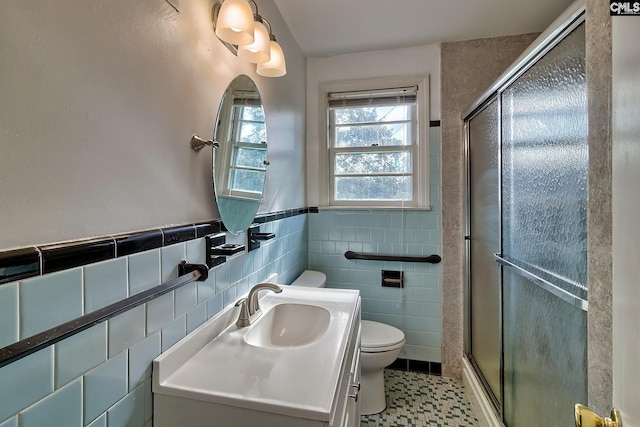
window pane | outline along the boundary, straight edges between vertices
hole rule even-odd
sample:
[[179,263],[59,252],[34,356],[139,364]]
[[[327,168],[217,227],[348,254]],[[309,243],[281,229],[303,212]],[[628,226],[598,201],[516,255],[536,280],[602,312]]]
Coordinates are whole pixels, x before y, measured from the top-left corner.
[[383,124],[377,125],[341,126],[336,126],[334,142],[335,147],[360,147],[377,145],[382,146],[406,146],[411,144],[411,123],[405,123]]
[[262,192],[265,174],[265,171],[261,171],[237,169],[232,169],[230,176],[230,189],[233,190],[249,192],[255,192],[259,193]]
[[335,182],[335,200],[361,200],[386,201],[411,200],[411,177],[407,176],[403,176],[399,177],[395,176],[391,177],[387,176],[377,176],[373,177],[336,177]]
[[264,161],[266,160],[266,146],[259,148],[239,147],[235,147],[235,158],[232,166],[239,167],[244,167],[265,169]]
[[385,122],[396,121],[411,120],[411,111],[412,105],[394,105],[392,106],[362,107],[353,108],[337,108],[334,110],[335,114],[335,124],[347,124],[373,122]]
[[242,112],[240,116],[242,120],[264,122],[265,120],[264,111],[261,105],[260,107],[241,107]]
[[243,142],[254,143],[258,144],[262,142],[266,141],[266,129],[264,123],[246,122],[241,122],[239,125],[239,130],[238,141]]
[[373,152],[371,153],[337,153],[335,159],[335,174],[369,174],[392,173],[411,173],[411,156],[409,152]]

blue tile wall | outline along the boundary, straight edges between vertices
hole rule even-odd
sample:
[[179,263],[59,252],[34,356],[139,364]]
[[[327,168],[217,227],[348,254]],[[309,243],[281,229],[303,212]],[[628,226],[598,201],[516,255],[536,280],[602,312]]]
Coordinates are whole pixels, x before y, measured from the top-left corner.
[[[308,268],[308,214],[302,214],[262,224],[262,230],[276,233],[276,239],[264,243],[258,250],[229,257],[226,263],[211,270],[207,281],[192,283],[130,310],[6,366],[0,368],[0,427],[52,425],[106,427],[152,427],[151,360],[246,292],[249,288],[273,272],[279,273],[282,283],[288,283]],[[15,282],[0,285],[0,348],[23,338],[84,314],[117,300],[140,292],[177,276],[177,262],[186,257],[191,263],[204,263],[206,255],[204,237],[165,247]],[[236,236],[227,234],[227,242],[245,244],[245,234]]]
[[[440,128],[433,126],[430,130],[430,211],[394,210],[322,210],[318,213],[309,213],[309,269],[321,271],[327,275],[327,287],[360,289],[362,300],[362,318],[392,325],[404,331],[407,340],[400,357],[418,361],[441,362],[442,320],[442,277],[440,265],[416,263],[351,260],[344,259],[344,252],[351,251],[398,255],[441,255],[441,209]],[[404,270],[404,289],[381,287],[381,270]]]

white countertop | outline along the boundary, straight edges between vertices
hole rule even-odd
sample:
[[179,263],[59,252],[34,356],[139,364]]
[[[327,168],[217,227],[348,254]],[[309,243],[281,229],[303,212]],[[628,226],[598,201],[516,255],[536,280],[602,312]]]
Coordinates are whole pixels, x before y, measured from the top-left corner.
[[306,346],[287,348],[268,348],[249,345],[244,340],[244,336],[255,324],[245,328],[239,328],[234,325],[240,310],[232,306],[197,329],[153,361],[153,392],[287,415],[325,421],[330,420],[334,395],[339,379],[340,370],[359,297],[358,290],[316,289],[289,287],[285,285],[281,294],[266,293],[260,301],[263,313],[279,303],[293,303],[315,305],[327,309],[331,317],[327,332],[315,342]]

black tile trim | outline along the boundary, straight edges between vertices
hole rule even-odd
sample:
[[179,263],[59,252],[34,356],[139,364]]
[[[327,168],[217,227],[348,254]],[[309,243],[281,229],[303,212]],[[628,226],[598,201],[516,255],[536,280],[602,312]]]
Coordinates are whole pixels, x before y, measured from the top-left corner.
[[187,225],[181,226],[168,228],[162,230],[164,236],[164,240],[163,245],[167,246],[179,243],[183,243],[192,240],[196,239],[196,229],[194,225]]
[[437,121],[430,121],[430,127],[440,127],[441,125],[441,124],[440,120],[435,120]]
[[222,229],[222,224],[220,220],[215,220],[217,221],[212,221],[207,223],[195,224],[196,232],[196,238],[202,238],[208,235],[221,233]]
[[41,271],[40,260],[40,252],[34,247],[20,249],[4,252],[0,252],[0,284],[11,282],[24,279],[31,277],[40,275]]
[[159,248],[163,246],[163,234],[161,230],[153,230],[151,231],[141,232],[133,234],[124,235],[115,237],[116,243],[116,257],[126,256],[141,252]]
[[66,244],[60,244],[40,247],[42,258],[42,274],[46,274],[106,260],[115,258],[115,252],[116,244],[114,238],[106,238],[106,239],[87,241],[89,242],[77,242]]
[[[31,247],[0,251],[0,285],[66,269],[78,267],[88,264],[112,259],[191,240],[226,231],[220,219],[216,219],[206,222],[146,230],[72,242],[67,242]],[[256,218],[256,223],[264,223],[309,213],[310,209],[305,207],[271,213],[263,214]]]
[[405,371],[418,372],[425,373],[433,375],[442,375],[442,370],[441,363],[437,362],[420,361],[416,360],[398,358],[390,365],[386,368],[391,369]]

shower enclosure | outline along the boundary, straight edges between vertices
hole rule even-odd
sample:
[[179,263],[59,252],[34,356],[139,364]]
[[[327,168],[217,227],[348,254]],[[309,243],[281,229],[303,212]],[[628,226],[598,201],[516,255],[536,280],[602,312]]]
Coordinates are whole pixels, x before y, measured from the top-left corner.
[[586,401],[587,391],[586,335],[587,331],[587,254],[586,250],[587,156],[587,119],[584,16],[580,9],[539,46],[480,101],[466,118],[468,175],[467,226],[467,326],[466,353],[498,415],[506,426],[573,425],[573,404]]

